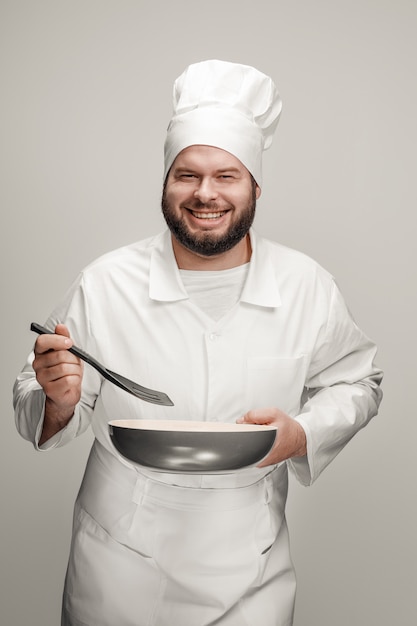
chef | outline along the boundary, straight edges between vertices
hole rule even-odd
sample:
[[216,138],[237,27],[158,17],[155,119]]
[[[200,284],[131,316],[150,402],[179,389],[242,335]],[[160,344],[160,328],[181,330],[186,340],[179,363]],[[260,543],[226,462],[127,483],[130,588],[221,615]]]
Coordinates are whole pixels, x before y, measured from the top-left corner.
[[[104,255],[83,270],[45,323],[54,334],[40,336],[13,388],[16,423],[20,434],[43,452],[65,445],[91,426],[95,438],[75,506],[72,541],[63,599],[62,626],[288,626],[292,625],[296,583],[289,550],[285,511],[289,469],[303,485],[310,485],[356,433],[378,412],[382,374],[374,363],[375,347],[354,322],[332,276],[309,257],[261,237],[252,227],[256,204],[262,189],[262,152],[269,147],[281,112],[281,100],[271,79],[250,66],[212,60],[190,65],[174,84],[174,109],[165,141],[165,169],[162,210],[169,229],[155,236]],[[116,418],[202,420],[276,425],[278,434],[272,450],[258,466],[220,475],[163,473],[135,466],[119,455],[109,439],[108,421]],[[172,408],[145,403],[117,388],[67,350],[74,342],[118,372],[151,388],[164,390],[175,401]]]

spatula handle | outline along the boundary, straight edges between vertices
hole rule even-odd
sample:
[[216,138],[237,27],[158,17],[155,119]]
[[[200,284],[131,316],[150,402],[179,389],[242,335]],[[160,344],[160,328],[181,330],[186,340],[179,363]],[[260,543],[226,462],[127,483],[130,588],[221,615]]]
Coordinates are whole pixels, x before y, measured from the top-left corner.
[[[84,361],[89,364],[102,374],[105,369],[103,366],[95,359],[93,357],[76,346],[73,346],[67,350],[72,353]],[[44,334],[56,334],[50,330],[35,322],[32,322],[30,328],[33,331],[41,335]]]

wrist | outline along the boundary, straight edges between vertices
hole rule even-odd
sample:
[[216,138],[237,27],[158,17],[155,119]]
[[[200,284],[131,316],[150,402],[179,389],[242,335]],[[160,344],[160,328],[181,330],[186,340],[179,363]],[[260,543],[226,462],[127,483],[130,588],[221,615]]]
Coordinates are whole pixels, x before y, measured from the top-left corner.
[[296,450],[293,456],[298,457],[306,456],[307,452],[307,441],[306,434],[303,427],[297,422],[295,422],[297,426],[296,445]]
[[66,426],[74,414],[75,406],[63,406],[57,405],[54,401],[47,397],[46,396],[44,418],[45,422],[49,422],[54,424],[60,429]]

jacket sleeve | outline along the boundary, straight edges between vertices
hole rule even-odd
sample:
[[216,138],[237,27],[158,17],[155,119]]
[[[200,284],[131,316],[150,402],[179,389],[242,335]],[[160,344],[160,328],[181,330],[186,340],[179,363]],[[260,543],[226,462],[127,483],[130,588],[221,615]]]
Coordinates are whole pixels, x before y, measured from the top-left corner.
[[382,379],[382,372],[375,364],[376,347],[359,328],[353,319],[336,285],[333,280],[329,309],[329,314],[324,338],[315,348],[307,376],[304,403],[296,419],[305,429],[307,440],[307,457],[293,458],[287,462],[301,484],[311,485],[326,467],[337,455],[355,434],[369,422],[377,413],[382,397],[380,386]]
[[[32,350],[23,369],[15,381],[13,392],[13,399],[16,427],[21,436],[32,443],[37,450],[47,450],[64,445],[85,431],[91,423],[91,418],[102,381],[100,376],[91,367],[84,367],[82,391],[82,396],[68,425],[50,439],[39,448],[39,440],[43,425],[45,401],[45,395],[41,387],[38,383],[32,365],[34,354]],[[45,326],[53,331],[57,323],[66,324],[75,343],[81,346],[87,351],[94,350],[89,325],[87,300],[85,294],[82,274],[67,293],[62,302],[46,321]]]

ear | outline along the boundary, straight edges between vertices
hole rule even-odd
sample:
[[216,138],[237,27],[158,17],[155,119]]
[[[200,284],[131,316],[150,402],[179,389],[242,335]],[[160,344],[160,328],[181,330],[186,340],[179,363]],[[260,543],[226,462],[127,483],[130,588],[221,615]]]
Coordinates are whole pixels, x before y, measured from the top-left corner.
[[257,184],[256,186],[256,199],[260,199],[258,198],[260,197],[262,192],[260,187]]

